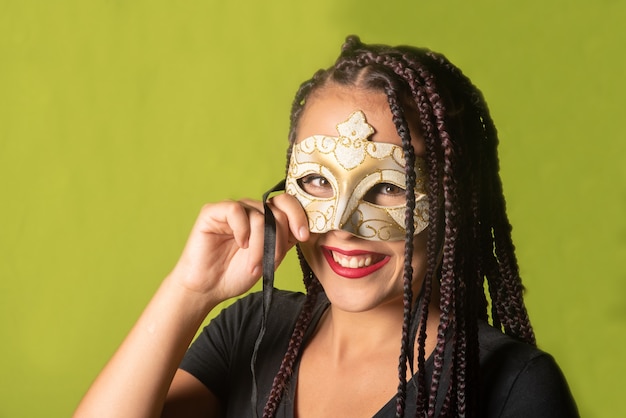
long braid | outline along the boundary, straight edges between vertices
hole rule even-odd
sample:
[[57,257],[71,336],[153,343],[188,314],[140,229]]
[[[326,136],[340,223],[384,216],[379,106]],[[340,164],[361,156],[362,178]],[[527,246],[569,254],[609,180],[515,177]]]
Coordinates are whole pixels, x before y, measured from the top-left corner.
[[469,208],[457,220],[459,229],[467,232],[459,237],[456,292],[456,312],[457,328],[453,359],[453,374],[451,384],[456,387],[456,416],[472,416],[477,414],[478,408],[477,400],[478,396],[477,385],[467,383],[479,381],[478,324],[476,319],[486,319],[487,300],[483,289],[484,275],[484,259],[480,243],[493,241],[483,233],[485,223],[481,216],[491,210],[482,208],[481,197],[485,194],[483,177],[498,176],[491,171],[489,161],[484,161],[483,148],[488,145],[484,138],[482,120],[476,106],[479,93],[459,71],[441,56],[427,53],[436,63],[433,67],[441,68],[437,75],[439,80],[456,94],[457,102],[450,105],[449,113],[456,114],[459,122],[448,121],[452,136],[465,139],[454,144],[457,155],[457,167],[456,178],[464,182],[457,186],[459,203]]
[[[492,303],[491,311],[492,325],[498,329],[502,329],[502,319],[508,322],[504,305],[500,301],[506,301],[506,295],[502,295],[502,286],[503,280],[500,270],[499,262],[495,255],[494,241],[493,222],[492,217],[495,216],[493,200],[499,198],[497,197],[499,187],[487,178],[484,181],[486,190],[490,200],[486,202],[482,202],[488,212],[485,215],[490,217],[489,221],[483,229],[482,233],[486,238],[483,243],[484,265],[484,272],[491,297]],[[497,133],[489,115],[486,105],[480,96],[478,102],[486,138],[491,142],[497,142]],[[485,146],[484,158],[486,162],[490,162],[497,165],[497,157],[489,146]],[[498,166],[490,167],[494,171],[498,171]]]
[[[495,244],[495,253],[498,258],[498,263],[506,292],[506,299],[499,298],[496,303],[500,306],[500,310],[506,312],[504,305],[511,306],[513,315],[502,318],[505,332],[532,345],[536,344],[534,333],[523,300],[523,288],[519,274],[519,270],[511,235],[512,228],[506,214],[506,205],[499,176],[492,176],[493,213],[498,217],[494,220],[493,233]],[[493,143],[497,145],[497,131],[488,111],[484,100],[481,96],[481,102],[482,116],[487,134]],[[499,167],[494,145],[493,150],[494,171],[498,173]]]
[[429,199],[429,232],[427,246],[427,260],[429,260],[425,277],[422,304],[419,334],[417,342],[418,348],[418,396],[416,408],[416,417],[421,417],[428,408],[428,398],[425,394],[427,393],[425,368],[425,351],[427,322],[432,291],[433,281],[440,276],[440,262],[436,261],[440,258],[442,237],[439,221],[442,217],[438,189],[440,148],[435,145],[438,140],[437,132],[432,115],[432,110],[424,88],[413,89],[416,99],[422,132],[424,139],[426,151],[426,159],[429,164],[427,188]]
[[274,416],[290,379],[293,374],[294,365],[300,351],[307,330],[311,322],[313,315],[312,315],[321,291],[321,285],[304,259],[301,252],[298,247],[298,254],[304,274],[304,281],[307,292],[305,302],[298,318],[288,345],[287,351],[281,363],[279,370],[276,375],[263,412],[263,418],[270,418]]
[[413,298],[412,286],[413,276],[412,260],[413,250],[413,239],[415,228],[414,220],[416,175],[415,170],[415,153],[411,141],[410,131],[396,93],[396,89],[389,85],[385,92],[387,96],[394,124],[401,139],[405,158],[406,197],[405,222],[404,270],[403,285],[404,290],[403,305],[403,319],[401,347],[398,370],[399,376],[399,383],[396,401],[396,417],[404,416],[406,389],[407,357],[411,346],[411,341],[415,337],[410,335]]
[[[459,251],[457,292],[456,317],[458,324],[457,338],[455,348],[457,353],[454,357],[457,415],[461,417],[475,414],[477,410],[477,385],[467,383],[479,381],[478,323],[475,319],[486,319],[486,297],[483,290],[484,275],[482,271],[483,258],[480,250],[482,241],[480,196],[482,195],[482,183],[483,169],[490,166],[488,162],[483,161],[482,144],[484,144],[482,123],[475,105],[475,99],[457,69],[443,65],[445,72],[438,74],[441,81],[463,94],[457,94],[458,102],[455,106],[465,110],[458,115],[460,122],[454,135],[460,135],[467,132],[472,134],[466,136],[466,140],[461,143],[457,140],[457,151],[459,163],[462,159],[465,164],[458,164],[457,178],[462,179],[463,183],[458,188],[460,202],[464,202],[468,210],[458,219],[460,228],[466,231],[459,243]],[[428,54],[430,58],[441,59],[436,55]],[[475,251],[467,251],[473,247]]]
[[[458,232],[456,223],[458,204],[456,197],[456,192],[453,165],[451,161],[454,157],[448,134],[444,131],[440,131],[441,146],[444,150],[443,172],[442,183],[443,187],[444,223],[444,231],[443,253],[440,288],[441,295],[440,306],[441,313],[436,346],[434,354],[434,367],[430,392],[428,416],[435,417],[436,397],[444,364],[444,350],[446,342],[446,335],[448,331],[455,335],[457,330],[454,310],[456,299],[456,294],[455,290],[457,282],[456,265],[456,251]],[[434,108],[439,127],[444,127],[442,119],[444,112],[443,104],[436,104]]]
[[[422,108],[429,108],[433,119],[433,129],[434,141],[426,141],[427,145],[433,145],[440,150],[434,153],[440,165],[432,177],[435,184],[440,184],[442,188],[438,190],[433,190],[441,200],[442,211],[439,215],[443,223],[438,226],[443,231],[442,246],[442,256],[440,276],[440,314],[436,348],[433,354],[434,366],[429,393],[427,416],[435,416],[437,405],[436,401],[439,390],[440,379],[445,370],[444,352],[448,335],[456,335],[455,307],[456,301],[456,296],[455,292],[457,275],[455,266],[456,246],[456,210],[457,206],[453,170],[454,165],[451,161],[454,157],[445,119],[446,110],[440,96],[433,76],[424,65],[419,65],[419,69],[424,82],[424,96],[419,98],[427,102],[420,104]],[[453,386],[451,381],[446,390],[446,401],[444,401],[442,415],[446,416],[445,409],[451,398]]]
[[[453,292],[456,287],[454,280],[457,275],[454,270],[454,260],[449,257],[455,254],[454,245],[444,247],[442,264],[446,272],[445,266],[451,266],[450,273],[442,281],[443,292],[441,300],[443,305],[438,333],[437,344],[434,356],[434,369],[428,404],[428,416],[434,416],[436,409],[436,399],[439,388],[439,377],[444,371],[444,352],[448,327],[452,326],[452,332],[456,330],[455,320],[456,314],[454,310],[456,299]],[[440,142],[442,137],[446,137],[445,124],[441,115],[445,113],[445,107],[439,99],[432,77],[424,66],[416,62],[413,66],[417,71],[416,75],[411,74],[412,68],[402,68],[395,71],[410,77],[413,95],[417,98],[419,108],[431,110],[421,114],[426,115],[430,114],[434,116],[434,127]],[[422,350],[425,342],[425,329],[428,306],[424,305],[422,314],[424,318],[423,332],[420,345]],[[445,212],[444,222],[451,224],[449,220],[454,214],[449,210]],[[453,200],[450,195],[443,192],[444,203]],[[452,392],[452,384],[447,389],[449,399]],[[421,408],[416,408],[416,414],[423,414]],[[424,407],[425,401],[421,400],[418,405]],[[420,375],[424,376],[424,366],[422,366]],[[449,207],[456,207],[455,203],[448,203]],[[446,173],[444,162],[443,168],[444,178]],[[431,130],[432,135],[433,127],[428,119]],[[414,84],[417,77],[420,83]],[[425,399],[424,394],[419,397]],[[428,263],[435,266],[434,262]],[[450,249],[446,253],[445,248]],[[431,251],[431,257],[435,254]],[[435,259],[429,257],[429,261]],[[453,179],[454,175],[448,177]],[[419,362],[424,364],[425,360]],[[446,228],[447,233],[450,228]],[[453,164],[447,166],[453,167]]]

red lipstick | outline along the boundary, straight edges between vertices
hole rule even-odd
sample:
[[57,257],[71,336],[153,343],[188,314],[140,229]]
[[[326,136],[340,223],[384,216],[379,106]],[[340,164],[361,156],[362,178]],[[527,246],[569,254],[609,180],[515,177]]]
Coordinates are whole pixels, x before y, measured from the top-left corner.
[[[336,248],[322,246],[322,252],[330,267],[336,274],[349,279],[356,279],[364,277],[382,268],[390,259],[390,257],[382,254],[359,250],[353,250],[349,251]],[[368,266],[353,268],[343,266],[335,261],[332,254],[334,252],[347,256],[370,255],[374,258],[381,258],[380,260]]]

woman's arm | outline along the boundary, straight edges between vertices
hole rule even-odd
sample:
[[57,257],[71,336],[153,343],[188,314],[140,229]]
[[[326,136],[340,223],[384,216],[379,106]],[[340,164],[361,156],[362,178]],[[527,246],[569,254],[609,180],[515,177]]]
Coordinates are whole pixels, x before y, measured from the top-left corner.
[[[208,313],[224,300],[243,294],[260,278],[262,267],[263,243],[263,217],[261,203],[251,201],[233,202],[229,201],[205,206],[198,217],[179,262],[169,276],[165,279],[131,331],[92,385],[77,408],[74,417],[156,417],[161,415],[167,397],[168,405],[164,413],[174,411],[176,416],[183,416],[180,408],[189,402],[202,404],[204,416],[216,415],[219,406],[216,398],[193,377],[185,372],[176,370],[198,328]],[[277,235],[276,266],[288,251],[298,240],[308,240],[308,226],[305,214],[295,199],[283,194],[273,199],[271,206],[276,219]]]
[[[139,319],[117,351],[99,375],[83,399],[75,413],[74,417],[156,417],[160,415],[170,383],[187,348],[210,306],[204,307],[205,302],[198,296],[179,286],[175,279],[170,276],[163,283]],[[211,305],[217,305],[216,300]]]

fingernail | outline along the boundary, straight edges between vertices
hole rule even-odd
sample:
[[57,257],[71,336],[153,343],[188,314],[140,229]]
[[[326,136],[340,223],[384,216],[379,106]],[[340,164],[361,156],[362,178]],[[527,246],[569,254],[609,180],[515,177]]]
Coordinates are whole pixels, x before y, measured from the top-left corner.
[[299,232],[299,238],[302,242],[305,239],[306,235],[308,232],[308,228],[307,228],[303,226],[303,227],[300,228],[298,232]]

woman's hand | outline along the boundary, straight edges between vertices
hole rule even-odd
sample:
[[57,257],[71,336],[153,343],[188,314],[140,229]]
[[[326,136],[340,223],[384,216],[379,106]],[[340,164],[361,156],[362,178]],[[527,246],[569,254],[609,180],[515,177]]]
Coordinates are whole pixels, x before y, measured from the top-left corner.
[[[170,277],[186,289],[206,295],[215,303],[242,294],[251,288],[262,274],[264,227],[263,205],[260,201],[243,200],[239,201],[228,201],[204,205],[193,228],[182,255]],[[299,241],[306,241],[309,237],[308,223],[306,215],[299,202],[290,195],[281,194],[272,198],[268,203],[276,220],[276,253],[275,266],[279,265],[289,249]]]
[[[169,276],[162,284],[124,341],[94,382],[75,412],[75,417],[109,416],[121,417],[160,416],[170,386],[185,351],[208,312],[220,302],[246,292],[260,278],[262,267],[264,218],[262,205],[259,201],[245,200],[237,202],[231,201],[207,205],[202,210],[193,228],[181,258]],[[276,219],[276,266],[280,263],[289,249],[298,241],[306,241],[309,237],[308,225],[305,213],[293,196],[282,194],[273,198],[269,204]],[[204,416],[216,416],[218,405],[216,398],[195,378],[186,375],[183,385],[174,388],[175,394],[188,400],[194,399],[204,406]],[[183,416],[176,411],[175,416]]]

